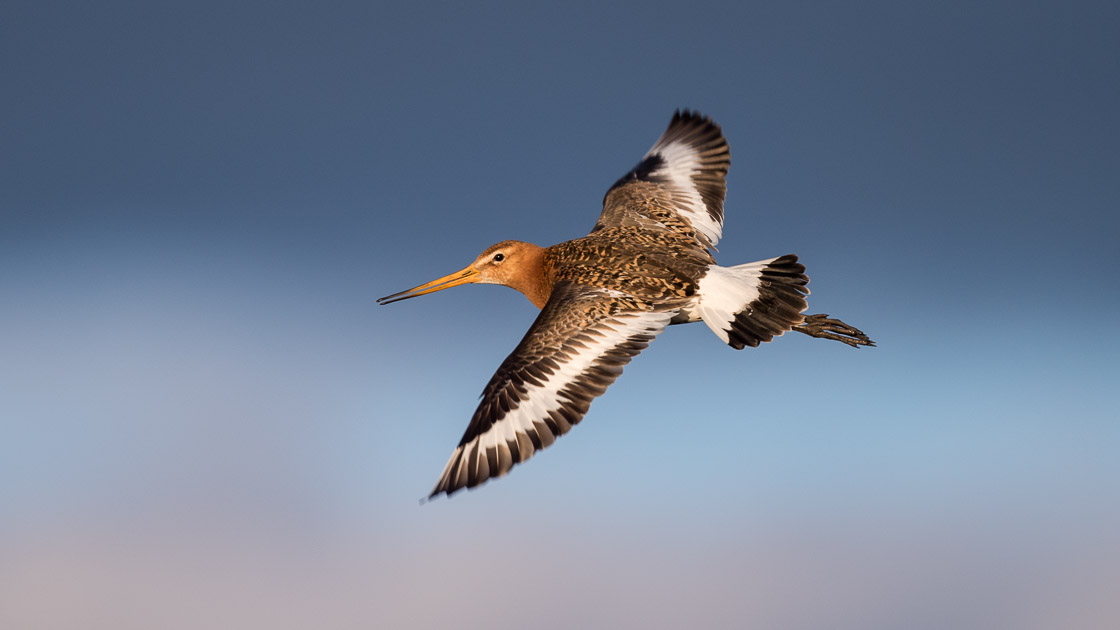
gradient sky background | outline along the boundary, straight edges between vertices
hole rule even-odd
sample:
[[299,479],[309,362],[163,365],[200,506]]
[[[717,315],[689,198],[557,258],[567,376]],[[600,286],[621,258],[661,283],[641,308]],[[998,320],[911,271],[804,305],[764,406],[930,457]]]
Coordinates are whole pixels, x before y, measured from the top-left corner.
[[[1120,292],[1120,8],[1103,3],[663,3],[532,5],[528,3],[67,3],[5,1],[0,19],[0,628],[324,628],[683,627],[882,630],[1120,628],[1120,424],[1117,412]],[[460,268],[490,243],[512,237],[545,245],[583,235],[594,224],[605,189],[639,160],[679,107],[697,108],[722,124],[733,153],[721,262],[731,265],[795,251],[813,277],[810,312],[829,312],[866,330],[880,347],[862,350],[794,335],[755,350],[731,351],[702,326],[674,326],[646,351],[570,435],[501,481],[419,507],[465,427],[484,383],[536,316],[525,297],[502,287],[469,287],[383,308],[374,299]]]

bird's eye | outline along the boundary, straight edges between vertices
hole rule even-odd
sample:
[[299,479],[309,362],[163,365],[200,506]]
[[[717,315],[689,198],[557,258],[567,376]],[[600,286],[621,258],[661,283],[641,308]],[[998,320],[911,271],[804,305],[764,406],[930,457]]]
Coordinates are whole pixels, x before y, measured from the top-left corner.
[[498,253],[493,256],[492,260],[495,262],[499,262],[503,261],[505,257],[503,253]]

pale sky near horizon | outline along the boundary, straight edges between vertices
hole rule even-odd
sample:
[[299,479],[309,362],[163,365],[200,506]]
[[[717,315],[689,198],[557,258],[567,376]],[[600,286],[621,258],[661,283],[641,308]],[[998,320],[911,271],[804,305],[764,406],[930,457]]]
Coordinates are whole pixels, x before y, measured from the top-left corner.
[[[857,630],[1114,628],[1120,626],[1120,427],[1113,392],[1119,380],[1120,236],[1120,10],[1111,3],[658,3],[285,3],[6,2],[0,14],[0,484],[0,627],[328,628],[688,627]],[[656,339],[570,434],[502,480],[419,507],[465,428],[483,385],[536,316],[533,306],[512,290],[475,285],[380,308],[375,299],[461,268],[490,243],[513,237],[545,245],[586,234],[608,186],[637,162],[679,107],[698,109],[721,123],[732,150],[724,235],[717,256],[726,265],[797,252],[811,275],[810,311],[831,313],[867,331],[880,347],[860,350],[799,336],[736,353],[701,326],[675,326]]]

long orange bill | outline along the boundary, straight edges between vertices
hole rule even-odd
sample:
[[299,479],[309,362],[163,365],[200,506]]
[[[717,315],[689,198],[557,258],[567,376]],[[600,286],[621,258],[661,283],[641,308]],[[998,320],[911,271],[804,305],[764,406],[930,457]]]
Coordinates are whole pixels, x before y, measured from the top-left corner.
[[413,288],[378,299],[377,302],[383,305],[427,294],[468,283],[473,283],[477,281],[478,272],[471,267],[467,268]]

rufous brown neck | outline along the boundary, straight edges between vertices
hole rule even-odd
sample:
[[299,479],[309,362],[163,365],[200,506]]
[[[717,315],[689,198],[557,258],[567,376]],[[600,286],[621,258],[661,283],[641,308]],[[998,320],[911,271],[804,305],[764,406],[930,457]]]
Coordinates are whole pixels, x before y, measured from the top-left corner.
[[547,263],[546,249],[530,243],[522,243],[519,248],[517,269],[507,277],[504,284],[522,293],[539,309],[544,307],[550,296],[552,289],[552,281]]

